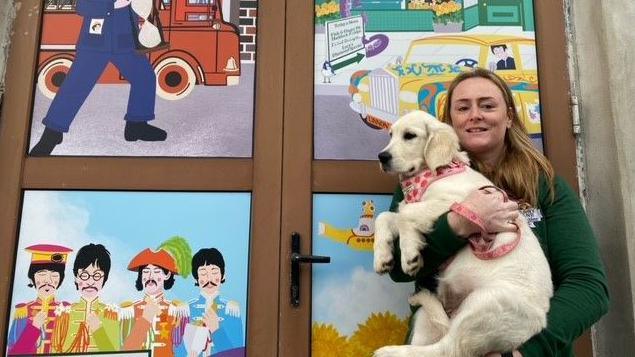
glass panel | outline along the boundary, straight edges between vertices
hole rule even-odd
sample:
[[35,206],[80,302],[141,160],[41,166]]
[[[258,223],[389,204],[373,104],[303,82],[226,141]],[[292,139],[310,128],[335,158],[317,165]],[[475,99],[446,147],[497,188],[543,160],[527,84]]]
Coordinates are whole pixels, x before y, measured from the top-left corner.
[[[492,20],[487,11],[489,7],[479,6],[479,1],[443,0],[315,0],[314,115],[314,159],[375,160],[378,153],[388,140],[385,130],[400,116],[413,110],[424,110],[438,117],[450,82],[459,73],[478,67],[494,70],[507,82],[515,94],[520,116],[536,145],[542,147],[535,38],[532,0],[510,0],[505,3],[516,12],[503,22],[499,21],[490,26]],[[497,14],[505,9],[497,7]]]
[[45,4],[36,76],[29,153],[35,156],[57,155],[76,156],[244,157],[252,157],[253,112],[257,5],[256,1],[222,0],[161,0],[117,1],[111,9],[98,2],[86,0],[47,0]]
[[319,194],[313,196],[313,254],[331,256],[331,264],[313,264],[312,307],[312,357],[351,356],[370,356],[374,350],[385,345],[402,344],[405,340],[410,309],[406,298],[413,292],[413,283],[401,284],[392,282],[388,276],[378,276],[373,269],[374,213],[387,210],[390,204],[391,197],[387,195],[365,195]]
[[156,356],[195,356],[222,353],[233,356],[245,356],[245,342],[250,214],[250,193],[166,193],[142,192],[40,191],[25,191],[24,197],[13,286],[8,342],[9,353],[46,354],[52,353],[137,351],[146,350]]

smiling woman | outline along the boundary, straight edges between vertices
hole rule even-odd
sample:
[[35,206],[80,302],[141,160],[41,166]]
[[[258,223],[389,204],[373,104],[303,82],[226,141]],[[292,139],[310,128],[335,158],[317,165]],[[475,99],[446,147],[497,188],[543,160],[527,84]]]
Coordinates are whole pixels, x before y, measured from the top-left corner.
[[462,73],[453,80],[448,89],[448,98],[444,104],[444,110],[440,119],[446,123],[451,124],[457,132],[461,145],[469,154],[475,168],[486,175],[499,187],[504,187],[513,197],[534,206],[537,201],[537,193],[535,189],[538,186],[541,174],[548,182],[553,183],[554,171],[552,166],[544,155],[537,150],[529,136],[526,128],[517,111],[513,93],[504,80],[493,72],[478,68],[474,70]]
[[[516,111],[511,90],[500,77],[488,70],[476,69],[461,74],[450,84],[444,114],[440,120],[452,125],[458,133],[461,145],[471,156],[473,166],[519,203],[520,211],[515,203],[504,202],[502,196],[476,190],[459,203],[469,208],[486,227],[509,221],[510,217],[521,214],[528,220],[549,262],[554,290],[550,303],[546,328],[523,343],[513,355],[532,356],[573,356],[573,341],[608,311],[608,291],[606,278],[595,238],[583,209],[576,194],[562,178],[556,176],[550,162],[534,147]],[[416,288],[436,289],[436,275],[447,260],[466,245],[466,238],[479,230],[475,224],[451,211],[440,216],[434,225],[434,229],[426,235],[427,246],[419,253],[426,265],[414,276],[407,275],[398,263],[390,273],[392,279],[399,282],[416,281]],[[404,197],[404,192],[398,188],[390,210],[395,210]],[[490,356],[509,355],[509,351],[491,351]],[[400,262],[402,254],[397,249],[393,261]],[[500,229],[487,229],[486,232],[500,232]]]
[[450,111],[453,125],[464,148],[480,161],[492,167],[496,165],[497,161],[502,155],[505,146],[504,139],[507,129],[511,128],[512,122],[510,112],[501,92],[495,84],[485,78],[470,78],[456,86],[450,104]]

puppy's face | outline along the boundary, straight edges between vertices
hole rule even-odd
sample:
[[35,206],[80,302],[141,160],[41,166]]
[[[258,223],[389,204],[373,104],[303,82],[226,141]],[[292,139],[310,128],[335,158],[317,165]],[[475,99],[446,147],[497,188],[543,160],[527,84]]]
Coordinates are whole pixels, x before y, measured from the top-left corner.
[[460,157],[458,139],[452,127],[439,121],[429,114],[421,111],[414,111],[403,116],[394,123],[390,130],[391,140],[378,156],[383,171],[404,176],[410,176],[424,169],[428,168],[434,171],[438,167],[449,164],[456,157]]
[[411,113],[402,117],[391,126],[390,133],[390,140],[388,144],[378,156],[380,161],[380,165],[383,171],[390,173],[405,175],[411,174],[420,171],[425,164],[424,159],[424,150],[429,133],[424,121],[417,116],[410,115]]

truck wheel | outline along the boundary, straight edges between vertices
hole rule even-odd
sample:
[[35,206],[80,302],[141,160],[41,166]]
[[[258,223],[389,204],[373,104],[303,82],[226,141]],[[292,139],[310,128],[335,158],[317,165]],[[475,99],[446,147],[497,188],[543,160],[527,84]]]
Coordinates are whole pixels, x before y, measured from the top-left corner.
[[360,118],[364,124],[373,129],[380,130],[389,128],[388,124],[385,123],[384,122],[382,126],[382,121],[380,121],[373,117],[369,115],[365,117],[360,114],[359,113]]
[[191,93],[196,83],[196,77],[194,71],[187,62],[179,58],[173,57],[162,59],[155,67],[155,71],[157,83],[157,95],[166,100],[179,100],[184,98]]
[[45,65],[39,73],[37,79],[37,87],[41,93],[49,99],[53,99],[61,86],[73,62],[69,59],[65,58],[59,58],[51,61]]

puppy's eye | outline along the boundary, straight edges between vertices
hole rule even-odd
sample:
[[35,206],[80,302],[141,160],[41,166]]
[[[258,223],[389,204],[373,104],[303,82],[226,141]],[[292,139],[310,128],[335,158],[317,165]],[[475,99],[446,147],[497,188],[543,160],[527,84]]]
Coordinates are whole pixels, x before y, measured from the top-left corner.
[[403,139],[406,140],[410,140],[416,138],[416,134],[410,132],[406,132],[405,134],[404,132]]

